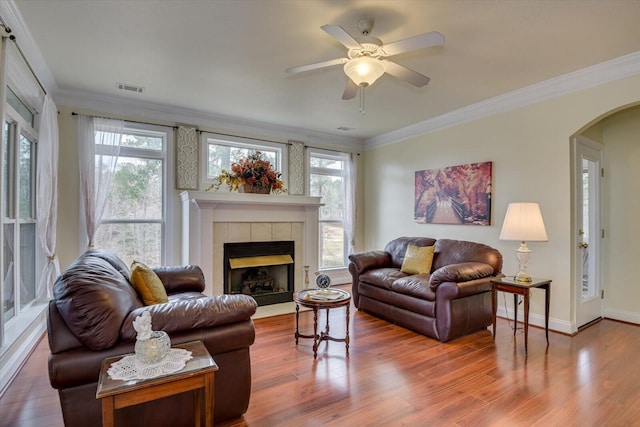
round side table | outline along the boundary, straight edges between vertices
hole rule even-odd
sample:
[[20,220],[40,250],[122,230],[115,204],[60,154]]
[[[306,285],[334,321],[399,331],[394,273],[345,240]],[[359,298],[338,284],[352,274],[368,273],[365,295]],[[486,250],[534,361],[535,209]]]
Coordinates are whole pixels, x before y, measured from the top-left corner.
[[[320,342],[327,341],[344,342],[346,347],[346,354],[349,355],[349,331],[350,309],[351,295],[346,291],[339,289],[320,290],[312,289],[305,289],[294,293],[293,298],[296,304],[296,320],[295,341],[297,346],[299,338],[312,338],[314,341],[313,345],[314,359],[317,359],[317,352]],[[344,338],[337,338],[329,335],[329,310],[338,307],[346,307],[346,333]],[[299,332],[299,310],[300,306],[312,309],[314,316],[314,328],[313,335],[304,335]],[[318,309],[326,309],[326,323],[325,330],[318,334]]]

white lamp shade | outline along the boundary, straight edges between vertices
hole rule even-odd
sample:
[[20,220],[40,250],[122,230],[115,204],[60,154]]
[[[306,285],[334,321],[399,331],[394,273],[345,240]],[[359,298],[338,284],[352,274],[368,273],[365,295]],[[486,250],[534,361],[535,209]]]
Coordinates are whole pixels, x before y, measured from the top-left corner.
[[500,235],[500,240],[531,241],[548,241],[548,238],[538,203],[509,203]]
[[373,84],[384,72],[384,65],[382,61],[368,56],[363,56],[349,60],[344,66],[344,72],[357,86],[367,86]]

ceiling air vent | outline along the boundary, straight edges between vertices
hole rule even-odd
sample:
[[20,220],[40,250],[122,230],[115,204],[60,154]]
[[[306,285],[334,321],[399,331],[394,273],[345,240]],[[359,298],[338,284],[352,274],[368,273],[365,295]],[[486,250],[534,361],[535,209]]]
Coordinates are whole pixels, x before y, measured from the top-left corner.
[[129,84],[120,83],[116,83],[116,85],[117,89],[122,90],[134,92],[138,93],[142,93],[144,91],[144,87],[137,86]]

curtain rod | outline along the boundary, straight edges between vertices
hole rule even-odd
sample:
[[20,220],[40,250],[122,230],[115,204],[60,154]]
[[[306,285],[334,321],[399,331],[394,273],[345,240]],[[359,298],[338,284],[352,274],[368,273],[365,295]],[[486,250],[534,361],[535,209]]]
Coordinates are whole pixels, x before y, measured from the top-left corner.
[[[199,133],[209,133],[215,135],[249,139],[263,142],[267,142],[287,145],[290,146],[294,144],[290,142],[284,142],[272,140],[258,138],[252,137],[245,137],[238,135],[226,134],[218,132],[198,130],[196,131]],[[320,147],[310,146],[303,143],[304,148],[314,148],[332,152],[341,153],[345,153],[345,151],[341,151],[339,150]],[[353,153],[359,156],[360,156],[360,153]]]
[[[122,121],[130,123],[141,124],[156,126],[167,127],[174,129],[174,130],[178,128],[177,126],[163,125],[160,124],[147,122],[139,121],[132,120],[122,119]],[[111,117],[100,116],[85,114],[85,116],[104,119],[115,120],[117,120]],[[82,115],[73,111],[71,114],[73,116],[77,116]]]
[[[290,142],[284,142],[265,139],[250,137],[243,137],[238,135],[226,134],[217,132],[205,131],[196,128],[196,132],[201,133],[210,133],[210,134],[223,136],[250,139],[258,141],[282,144],[289,145],[289,146],[294,145]],[[155,123],[144,122],[140,121],[136,121],[123,119],[123,121],[131,123],[144,124],[159,126],[171,127],[173,130],[178,129],[178,126],[173,126],[159,125]],[[327,151],[339,153],[346,153],[343,151],[319,147],[315,147],[304,144],[302,145],[306,148],[315,148]],[[93,115],[88,115],[86,116],[107,119],[113,119],[113,118],[101,116]],[[76,116],[80,115],[79,113],[71,112],[72,116]],[[359,156],[360,156],[360,153],[353,153]]]
[[16,37],[14,35],[10,34],[12,31],[6,24],[0,15],[0,24],[3,26],[6,33],[9,34],[8,37],[14,44],[23,60],[27,66],[32,75],[43,92],[46,97],[47,92],[36,74],[17,41]]

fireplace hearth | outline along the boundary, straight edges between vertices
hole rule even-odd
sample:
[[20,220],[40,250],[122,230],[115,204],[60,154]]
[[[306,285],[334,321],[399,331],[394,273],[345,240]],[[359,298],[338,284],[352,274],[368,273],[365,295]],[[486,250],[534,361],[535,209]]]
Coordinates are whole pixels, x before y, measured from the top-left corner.
[[295,260],[294,249],[295,245],[293,241],[268,241],[266,242],[254,242],[224,243],[223,247],[224,283],[224,293],[231,294],[244,294],[252,296],[260,306],[293,301]]

